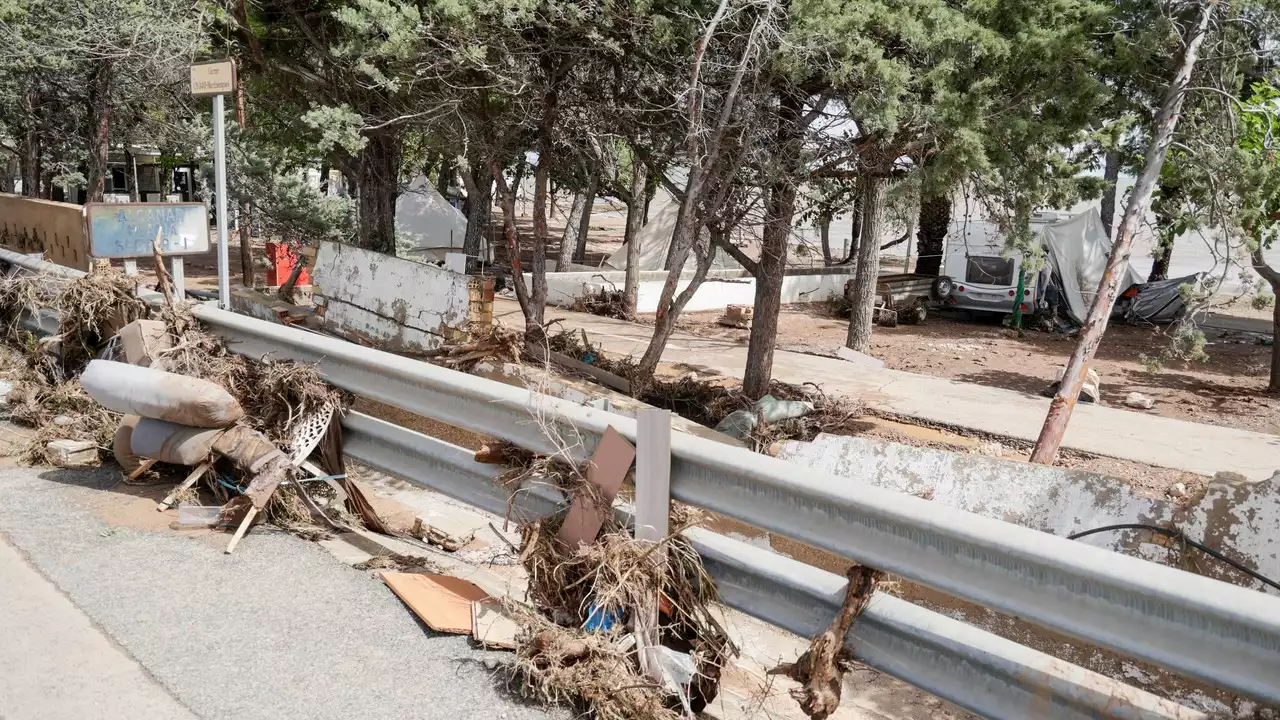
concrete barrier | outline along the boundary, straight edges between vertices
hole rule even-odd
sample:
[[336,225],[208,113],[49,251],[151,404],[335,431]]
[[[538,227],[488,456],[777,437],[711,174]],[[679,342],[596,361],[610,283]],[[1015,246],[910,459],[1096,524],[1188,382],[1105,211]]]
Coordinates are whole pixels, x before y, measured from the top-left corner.
[[0,246],[20,253],[42,253],[49,262],[87,272],[91,265],[81,205],[30,198],[9,194],[0,194]]
[[[1179,499],[1147,497],[1120,479],[1094,473],[971,454],[918,447],[868,438],[821,434],[811,442],[787,441],[778,452],[779,458],[853,480],[916,495],[931,490],[933,500],[944,505],[1061,536],[1105,526],[1132,523],[1182,530],[1188,537],[1224,554],[1265,576],[1280,580],[1280,540],[1273,529],[1280,525],[1280,472],[1270,480],[1252,483],[1224,472],[1210,481],[1200,494],[1193,489]],[[1180,568],[1242,586],[1260,588],[1259,582],[1170,538],[1145,530],[1124,530],[1087,536],[1082,542]]]

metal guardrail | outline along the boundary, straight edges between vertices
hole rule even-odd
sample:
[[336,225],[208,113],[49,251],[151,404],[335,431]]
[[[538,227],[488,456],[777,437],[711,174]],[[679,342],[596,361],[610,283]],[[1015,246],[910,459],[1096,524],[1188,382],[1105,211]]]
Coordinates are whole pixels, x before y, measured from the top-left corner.
[[[875,487],[679,432],[672,436],[672,497],[902,576],[941,591],[1263,701],[1280,703],[1280,598]],[[634,440],[636,423],[631,419],[347,342],[200,306],[195,316],[232,341],[237,352],[317,363],[327,381],[363,396],[536,451],[554,452],[560,449],[544,434],[547,427],[559,434],[577,457],[585,458],[608,425]]]
[[[1199,720],[1204,714],[883,593],[877,593],[857,620],[845,644],[857,660],[983,716],[1008,719],[1043,718],[1069,719],[1124,718]],[[344,453],[361,463],[499,515],[530,519],[555,513],[563,507],[563,496],[546,484],[528,483],[515,495],[495,482],[495,467],[475,462],[470,451],[361,413],[349,412],[344,419]],[[843,602],[845,578],[737,540],[696,528],[685,533],[702,558],[726,605],[807,638],[825,630]]]
[[[672,439],[672,495],[678,499],[820,547],[962,597],[1266,701],[1280,701],[1280,601],[1263,594],[839,478],[678,432]],[[853,632],[851,647],[867,663],[989,717],[1200,717],[1198,713],[915,606],[878,595]],[[634,420],[341,341],[199,305],[194,314],[245,354],[317,362],[327,381],[360,395],[538,451],[556,452],[544,429],[557,431],[579,457],[585,457],[608,425],[633,439]],[[729,604],[804,635],[824,628],[838,604],[843,579],[727,539],[693,533]],[[506,508],[507,496],[489,482],[493,470],[474,463],[466,451],[386,423],[352,413],[346,449],[353,457],[406,479],[421,481],[483,508]],[[48,265],[0,250],[0,259],[41,271]],[[554,509],[554,499],[522,492],[521,501],[541,501],[540,513]],[[877,625],[882,605],[888,615]]]

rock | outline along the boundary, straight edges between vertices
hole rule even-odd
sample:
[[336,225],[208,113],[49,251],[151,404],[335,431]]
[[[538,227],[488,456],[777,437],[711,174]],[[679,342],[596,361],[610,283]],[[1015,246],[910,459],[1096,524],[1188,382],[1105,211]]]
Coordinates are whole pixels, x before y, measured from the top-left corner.
[[1149,410],[1154,407],[1155,402],[1153,399],[1138,392],[1130,392],[1123,401],[1126,406],[1137,409]]
[[59,415],[54,417],[52,421],[54,425],[63,427],[72,425],[77,421],[69,415]]
[[738,305],[728,305],[725,310],[725,314],[718,318],[717,323],[723,326],[745,329],[750,328],[754,310],[752,306]]
[[8,397],[14,386],[8,382],[0,380],[0,407],[6,406],[8,403]]
[[[1086,376],[1080,392],[1079,401],[1090,403],[1097,403],[1100,396],[1100,375],[1091,368],[1086,371]],[[1055,381],[1050,384],[1041,394],[1045,397],[1055,397],[1065,373],[1065,367],[1058,369]]]
[[51,461],[58,467],[71,468],[96,466],[99,462],[98,449],[96,443],[88,441],[61,439],[48,442],[46,446],[47,453]]

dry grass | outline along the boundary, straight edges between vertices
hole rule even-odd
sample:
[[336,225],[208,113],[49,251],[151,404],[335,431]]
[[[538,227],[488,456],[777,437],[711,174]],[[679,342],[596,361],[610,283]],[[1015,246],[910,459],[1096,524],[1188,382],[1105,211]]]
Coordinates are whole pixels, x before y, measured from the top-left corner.
[[572,311],[583,312],[605,317],[630,321],[635,319],[633,314],[627,311],[624,292],[616,289],[606,289],[602,287],[597,292],[589,292],[576,298],[567,309]]

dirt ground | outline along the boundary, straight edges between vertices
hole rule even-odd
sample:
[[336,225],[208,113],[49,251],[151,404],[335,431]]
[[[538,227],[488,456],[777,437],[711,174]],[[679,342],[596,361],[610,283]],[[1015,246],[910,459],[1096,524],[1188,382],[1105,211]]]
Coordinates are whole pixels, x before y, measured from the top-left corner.
[[[1252,335],[1206,330],[1208,360],[1202,363],[1171,363],[1158,372],[1148,371],[1140,356],[1157,354],[1170,341],[1164,329],[1117,325],[1108,330],[1093,366],[1102,378],[1102,404],[1121,407],[1126,394],[1136,391],[1155,399],[1154,415],[1280,435],[1280,397],[1266,393],[1271,347],[1257,344]],[[1019,338],[994,322],[970,318],[962,313],[932,313],[923,325],[875,328],[870,354],[884,361],[888,368],[960,381],[1039,394],[1052,382],[1074,347],[1074,339],[1062,334],[1028,330]],[[848,321],[825,314],[821,305],[786,306],[779,320],[778,349],[832,356],[844,343]],[[747,342],[749,331],[717,325],[718,312],[682,314],[677,327],[682,330]]]

